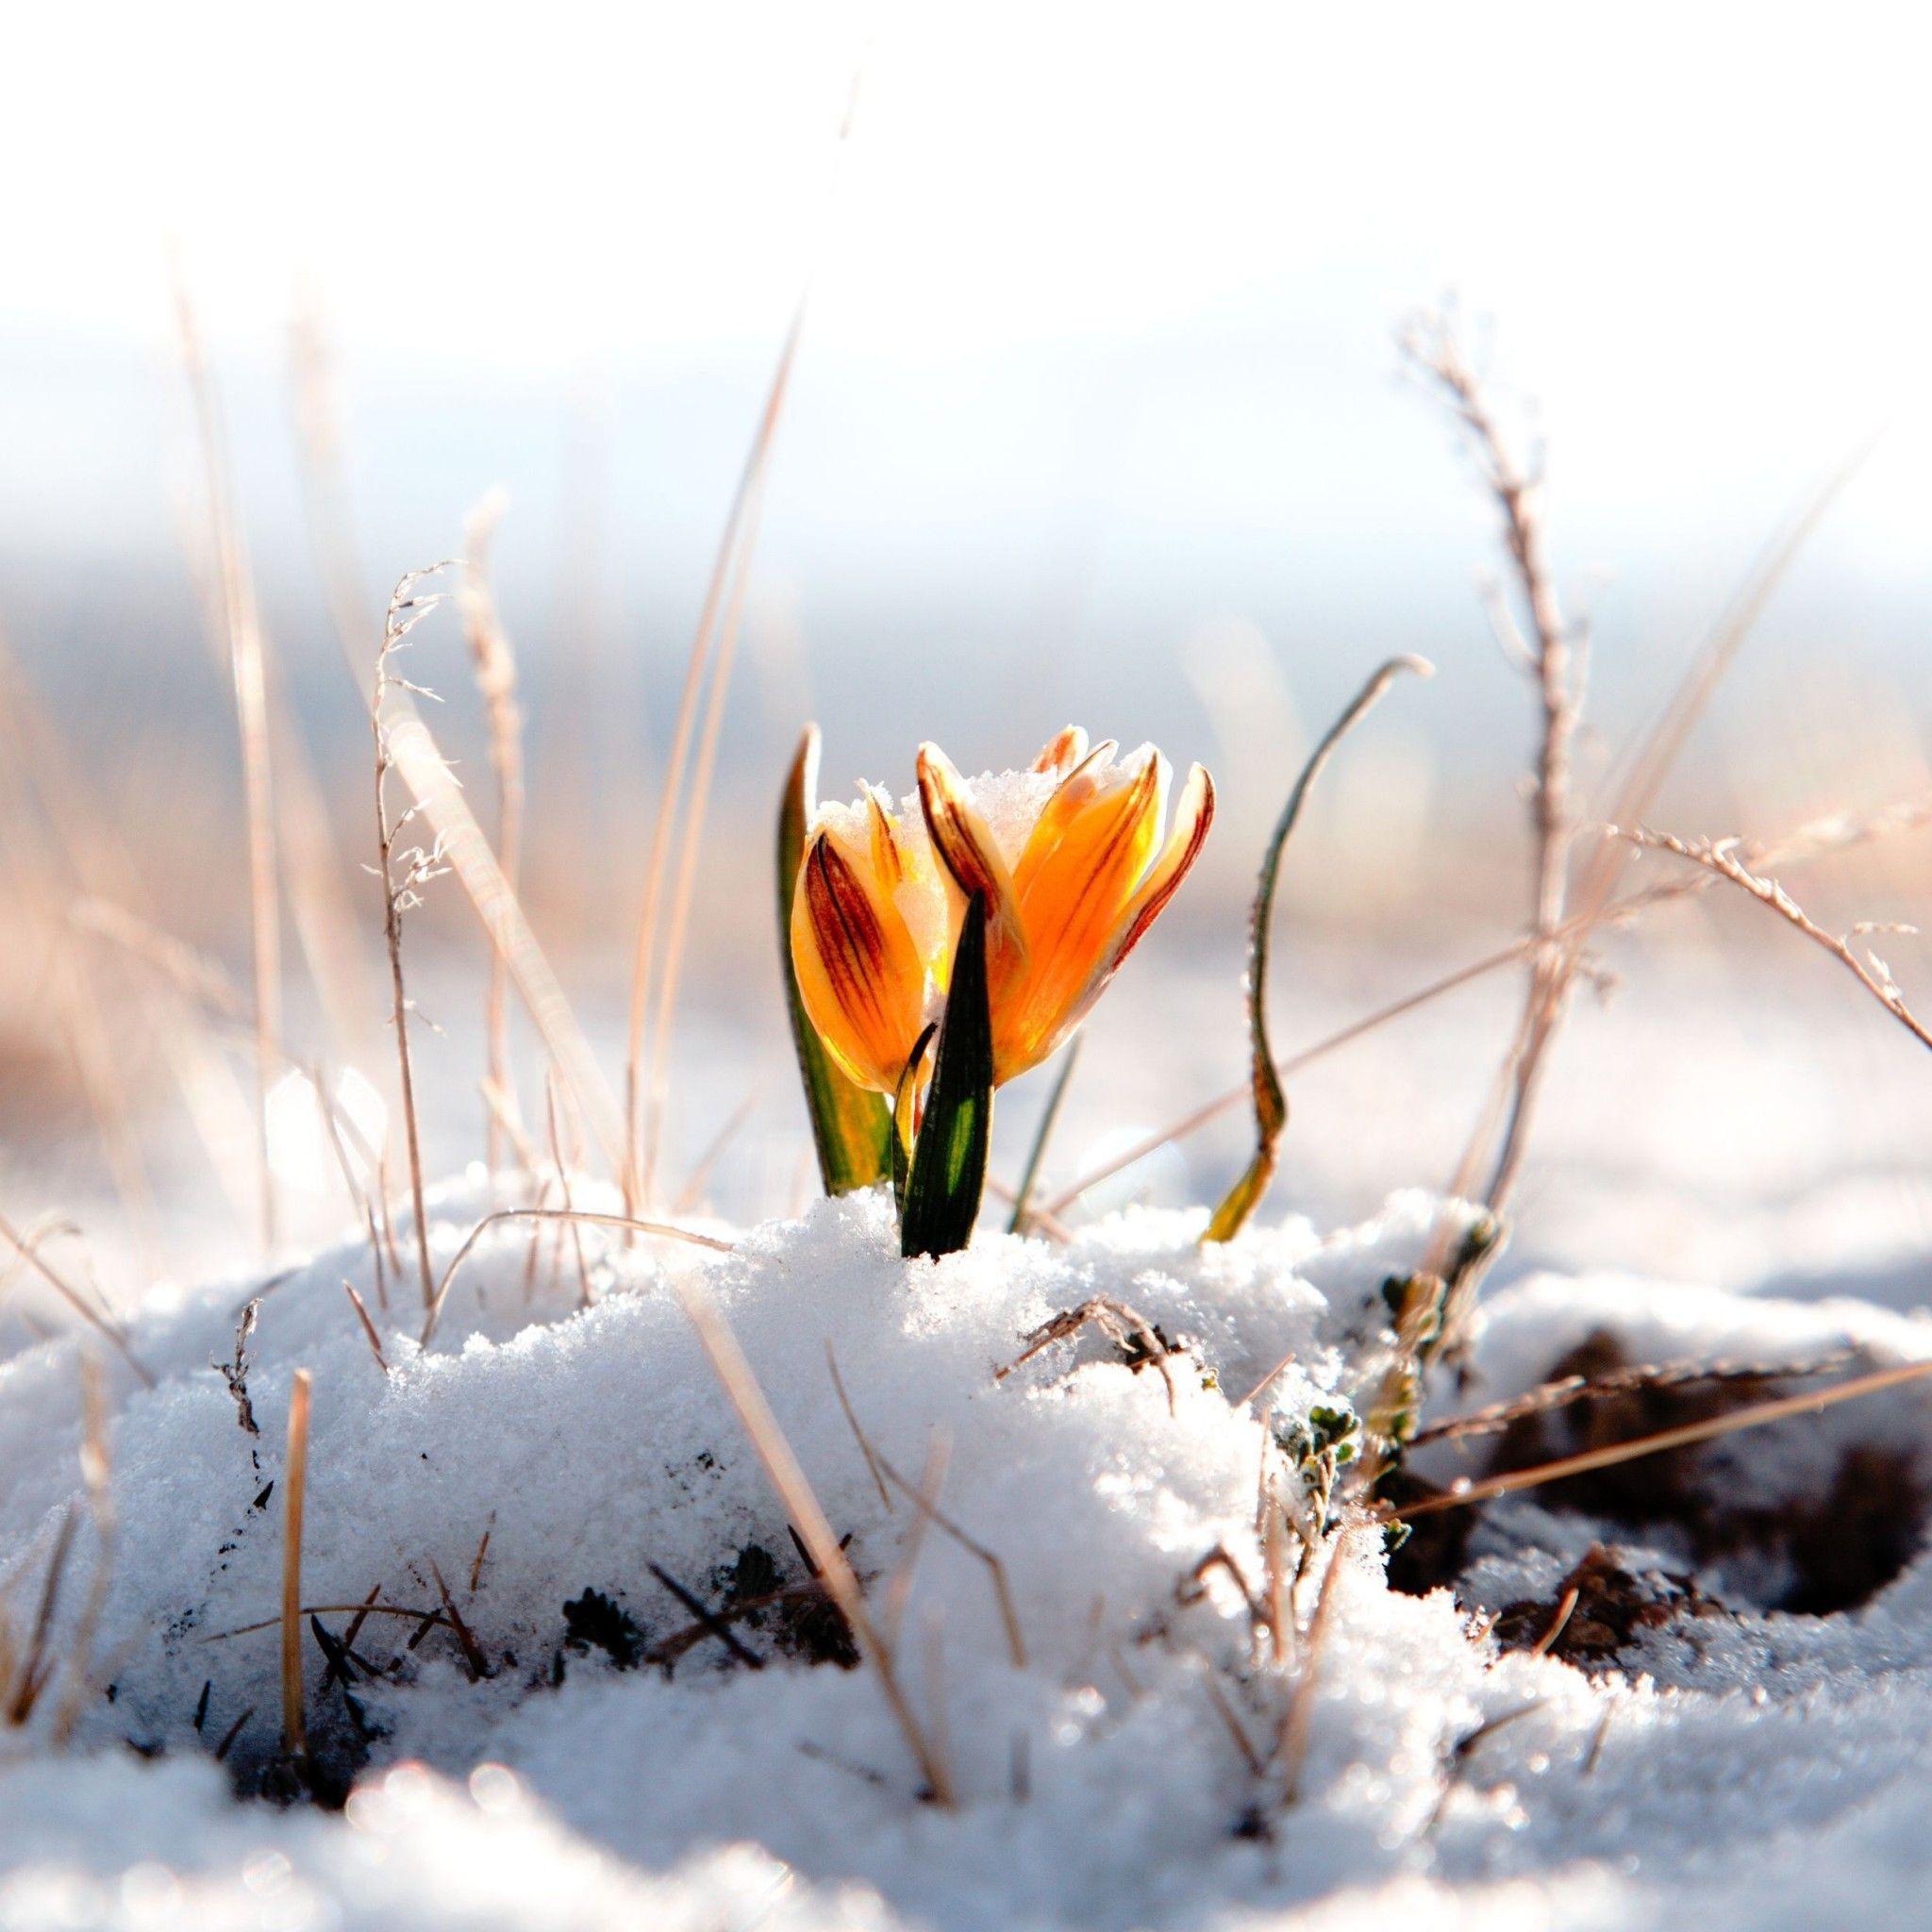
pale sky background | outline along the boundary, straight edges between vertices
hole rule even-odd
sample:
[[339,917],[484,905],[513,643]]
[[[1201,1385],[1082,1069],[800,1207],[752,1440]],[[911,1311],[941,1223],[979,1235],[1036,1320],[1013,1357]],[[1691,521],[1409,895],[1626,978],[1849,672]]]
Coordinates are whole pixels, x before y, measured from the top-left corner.
[[[1489,642],[1473,582],[1490,564],[1491,521],[1440,417],[1396,377],[1394,324],[1447,289],[1498,325],[1499,369],[1548,430],[1558,558],[1598,620],[1607,716],[1637,712],[1791,503],[1876,426],[1886,437],[1791,583],[1739,703],[1810,678],[1921,701],[1932,596],[1926,394],[1928,122],[1923,24],[1907,8],[799,4],[534,8],[76,6],[15,14],[0,82],[0,592],[25,652],[56,677],[119,643],[84,613],[124,574],[174,573],[195,475],[170,332],[167,248],[179,248],[219,363],[262,582],[292,654],[323,631],[299,518],[283,374],[291,312],[312,299],[333,336],[369,588],[451,548],[467,505],[505,484],[504,598],[533,662],[578,625],[617,674],[675,665],[778,338],[808,261],[815,296],[769,513],[758,595],[768,630],[802,629],[810,668],[753,658],[773,730],[809,702],[852,760],[937,711],[993,754],[1002,708],[1092,715],[1115,698],[1130,737],[1195,704],[1224,646],[1187,641],[1253,617],[1291,708],[1319,719],[1385,648],[1424,648],[1441,660],[1440,716],[1517,746],[1522,699]],[[836,140],[857,68],[864,83],[843,158]],[[158,629],[192,621],[180,582]]]

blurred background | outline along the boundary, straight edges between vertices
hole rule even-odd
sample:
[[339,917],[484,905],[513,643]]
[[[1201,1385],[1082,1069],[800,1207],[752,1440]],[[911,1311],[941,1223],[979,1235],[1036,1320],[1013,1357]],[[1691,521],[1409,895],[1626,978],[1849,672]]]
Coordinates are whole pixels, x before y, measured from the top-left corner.
[[[285,739],[275,756],[283,862],[332,872],[337,951],[288,919],[282,975],[289,1054],[390,1091],[361,670],[395,578],[459,549],[468,513],[500,491],[493,583],[516,658],[530,776],[524,902],[616,1082],[641,883],[686,661],[724,521],[802,287],[811,285],[720,727],[666,1132],[693,1200],[738,1216],[791,1207],[805,1148],[773,963],[769,826],[779,776],[806,717],[824,724],[828,791],[863,775],[908,791],[916,741],[938,737],[965,771],[1019,762],[1068,720],[1214,768],[1224,810],[1201,872],[1102,1011],[1048,1168],[1063,1183],[1107,1150],[1241,1081],[1243,909],[1265,833],[1309,743],[1382,656],[1422,651],[1440,675],[1396,694],[1337,765],[1285,875],[1277,1034],[1307,1041],[1507,939],[1524,923],[1534,696],[1492,638],[1484,588],[1502,575],[1496,512],[1442,408],[1401,370],[1400,324],[1453,293],[1524,452],[1543,452],[1556,573],[1594,640],[1584,811],[1774,530],[1848,457],[1870,449],[1766,610],[1656,813],[1684,833],[1764,832],[1925,794],[1932,572],[1921,49],[1898,9],[1194,7],[769,4],[696,7],[43,8],[11,25],[0,105],[0,631],[7,652],[0,782],[0,1210],[72,1216],[113,1292],[251,1257],[247,1041],[197,973],[249,985],[247,830],[205,453],[179,313],[187,302]],[[1884,1014],[1758,908],[1709,899],[1618,943],[1623,995],[1567,1041],[1518,1257],[1746,1277],[1907,1268],[1932,1240],[1924,1162],[1932,1074]],[[1447,1176],[1521,994],[1489,980],[1309,1075],[1276,1205],[1333,1217]],[[450,880],[408,926],[434,1168],[478,1158],[482,944]],[[1804,885],[1824,924],[1912,919],[1932,857],[1924,836],[1879,842]],[[489,822],[483,716],[458,625],[441,615],[420,633],[410,674],[443,696],[433,724]],[[293,1097],[284,1107],[285,1239],[317,1239],[347,1211]],[[1241,1158],[1240,1113],[1125,1177],[1133,1198],[1204,1198]],[[1038,1077],[1003,1108],[1010,1170],[1039,1108]],[[1907,989],[1932,984],[1921,941],[1881,942]],[[542,1120],[540,1063],[519,1024],[524,1114]]]

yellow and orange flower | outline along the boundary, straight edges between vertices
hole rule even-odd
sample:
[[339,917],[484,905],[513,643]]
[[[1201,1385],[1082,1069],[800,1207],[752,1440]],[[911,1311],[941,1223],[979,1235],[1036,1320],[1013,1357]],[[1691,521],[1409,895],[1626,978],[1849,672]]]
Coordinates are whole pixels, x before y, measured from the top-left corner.
[[997,1085],[1045,1060],[1081,1022],[1124,959],[1165,907],[1199,853],[1214,813],[1213,783],[1203,767],[1191,767],[1164,841],[1170,765],[1151,745],[1116,763],[1112,741],[1088,750],[1085,731],[1072,726],[1047,746],[1032,768],[969,786],[935,744],[919,750],[917,804],[896,808],[883,792],[867,787],[858,805],[821,807],[810,829],[792,903],[790,944],[805,1009],[835,1061],[860,1086],[891,1095],[927,1022],[940,1009],[969,895],[984,893],[988,916],[988,975]]

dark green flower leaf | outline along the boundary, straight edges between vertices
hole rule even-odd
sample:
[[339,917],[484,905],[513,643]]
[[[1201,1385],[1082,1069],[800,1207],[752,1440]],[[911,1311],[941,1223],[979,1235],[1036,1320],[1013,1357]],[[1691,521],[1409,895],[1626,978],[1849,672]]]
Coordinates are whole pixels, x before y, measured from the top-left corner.
[[979,1208],[986,1173],[993,1092],[993,1054],[986,959],[986,906],[983,894],[974,893],[969,904],[955,956],[948,997],[937,1042],[935,1067],[907,1184],[901,1221],[901,1254],[937,1257],[963,1249],[970,1240]]
[[779,947],[791,1028],[823,1182],[828,1194],[844,1194],[886,1179],[891,1161],[891,1115],[883,1096],[861,1088],[848,1078],[831,1059],[803,1007],[791,956],[791,926],[792,901],[803,856],[807,824],[816,789],[819,737],[815,726],[808,726],[788,776],[779,812],[777,845],[777,895]]

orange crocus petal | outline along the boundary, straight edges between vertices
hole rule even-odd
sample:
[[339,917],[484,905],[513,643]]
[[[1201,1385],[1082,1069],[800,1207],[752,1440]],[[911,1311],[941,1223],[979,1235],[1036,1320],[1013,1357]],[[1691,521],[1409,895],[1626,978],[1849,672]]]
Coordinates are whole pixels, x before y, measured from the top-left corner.
[[1041,815],[1017,870],[1016,888],[1032,955],[1024,986],[996,1023],[996,1040],[1015,1072],[1037,1062],[1064,1029],[1065,1015],[1082,995],[1102,958],[1109,953],[1124,912],[1156,853],[1169,770],[1158,754],[1148,750],[1136,767],[1109,772],[1092,757],[1061,786]]
[[1034,763],[1033,769],[1036,773],[1065,774],[1081,763],[1088,754],[1088,738],[1084,727],[1069,725],[1045,746]]
[[[1159,857],[1134,894],[1105,972],[1108,978],[1166,907],[1199,855],[1214,818],[1216,801],[1212,779],[1205,768],[1197,764],[1191,769],[1176,808],[1174,825]],[[1087,1000],[1090,1005],[1106,982],[1104,977]]]
[[1190,870],[1204,844],[1214,815],[1215,798],[1211,778],[1202,766],[1191,767],[1178,804],[1172,832],[1158,859],[1132,895],[1105,951],[1094,964],[1090,979],[1056,1018],[1050,1031],[1029,1048],[1031,1057],[1000,1075],[1006,1079],[1050,1056],[1084,1019],[1125,958],[1165,908]]
[[922,744],[917,760],[918,786],[923,813],[934,846],[945,870],[964,896],[984,895],[988,920],[989,969],[996,999],[1001,980],[1024,961],[1027,951],[1011,878],[999,848],[958,771],[936,744]]
[[890,893],[901,883],[905,875],[905,867],[887,803],[883,802],[875,790],[868,788],[866,792],[871,834],[871,855],[874,871],[882,888]]
[[888,897],[877,895],[836,839],[822,831],[808,850],[793,899],[791,939],[801,1000],[828,1051],[850,1078],[874,1091],[891,1094],[921,1028],[924,1004],[924,967],[902,918]]

